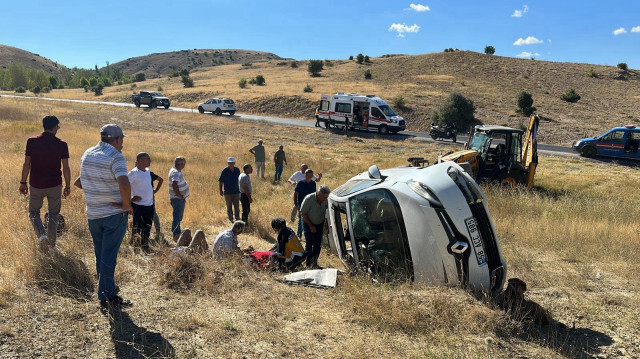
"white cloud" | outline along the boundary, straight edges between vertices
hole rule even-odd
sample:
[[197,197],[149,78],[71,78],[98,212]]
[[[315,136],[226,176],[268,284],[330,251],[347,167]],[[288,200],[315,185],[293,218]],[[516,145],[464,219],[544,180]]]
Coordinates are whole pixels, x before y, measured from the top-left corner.
[[510,16],[514,17],[519,18],[523,16],[523,14],[528,12],[528,5],[524,5],[522,10],[517,10],[519,9],[514,10],[514,13]]
[[398,33],[398,37],[405,37],[404,33],[417,33],[421,27],[416,24],[412,25],[413,26],[408,26],[405,24],[394,23],[389,27],[388,31],[395,31]]
[[548,39],[548,43],[551,43],[553,41],[550,39]]
[[420,4],[415,4],[411,3],[410,6],[411,9],[417,11],[417,12],[421,12],[430,11],[430,10],[429,6],[424,5]]
[[613,35],[614,35],[618,36],[616,35],[626,34],[627,32],[625,28],[623,27],[621,27],[613,31]]
[[631,30],[631,32],[640,33],[640,26],[635,26],[637,27],[633,27]]
[[538,53],[533,53],[524,51],[517,55],[516,56],[516,57],[521,58],[527,58],[538,57],[541,55]]
[[537,37],[530,36],[525,39],[521,38],[520,38],[513,43],[513,45],[518,46],[527,45],[538,44],[543,43],[543,41],[536,38]]

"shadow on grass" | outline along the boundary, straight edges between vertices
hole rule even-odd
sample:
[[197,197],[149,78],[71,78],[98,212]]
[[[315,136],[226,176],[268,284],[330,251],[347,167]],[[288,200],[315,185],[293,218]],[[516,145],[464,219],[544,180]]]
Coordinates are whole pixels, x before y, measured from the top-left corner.
[[[360,139],[366,139],[381,138],[390,140],[395,141],[402,141],[413,138],[416,136],[401,133],[395,134],[391,134],[391,133],[384,135],[379,134],[378,132],[361,130],[351,129],[347,131],[346,136],[351,138]],[[323,127],[325,130],[337,135],[345,135],[344,129],[334,128],[336,127],[326,128]]]
[[624,166],[632,168],[639,168],[640,166],[640,154],[638,157],[639,160],[627,159],[614,158],[608,157],[601,157],[599,156],[590,158],[591,161],[602,163],[607,163]]
[[159,333],[150,331],[135,324],[127,313],[117,309],[113,309],[108,312],[109,315],[111,338],[115,346],[115,354],[116,358],[125,358],[130,359],[141,358],[175,358],[176,356],[174,347]]
[[602,348],[609,346],[613,343],[613,339],[609,336],[603,333],[587,328],[573,328],[553,326],[540,326],[531,324],[524,327],[525,333],[528,336],[525,340],[537,343],[548,347],[569,358],[598,358],[602,352]]
[[93,277],[87,267],[82,260],[57,253],[53,255],[38,255],[35,272],[35,276],[37,285],[48,293],[58,295],[69,297],[81,301],[85,301],[90,300],[94,291]]

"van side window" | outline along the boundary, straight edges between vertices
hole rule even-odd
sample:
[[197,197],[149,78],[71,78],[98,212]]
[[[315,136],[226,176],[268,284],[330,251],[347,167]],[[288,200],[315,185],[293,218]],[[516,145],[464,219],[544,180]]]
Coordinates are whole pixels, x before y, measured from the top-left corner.
[[613,131],[606,135],[601,138],[601,141],[606,142],[622,142],[625,132],[623,131]]
[[324,99],[321,103],[320,110],[323,111],[329,111],[329,107],[330,105],[329,101],[324,101]]
[[385,117],[380,110],[376,107],[372,107],[371,114],[372,117],[378,118],[385,119]]
[[347,113],[351,113],[351,104],[349,103],[336,103],[335,110],[335,112]]

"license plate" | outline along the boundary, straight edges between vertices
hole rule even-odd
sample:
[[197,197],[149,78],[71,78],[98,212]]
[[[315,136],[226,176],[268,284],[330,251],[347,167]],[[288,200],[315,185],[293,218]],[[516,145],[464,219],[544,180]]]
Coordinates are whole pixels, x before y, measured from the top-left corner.
[[487,262],[486,253],[484,249],[480,232],[479,232],[476,220],[472,217],[465,220],[465,222],[469,233],[469,237],[471,241],[474,248],[478,265],[481,265]]

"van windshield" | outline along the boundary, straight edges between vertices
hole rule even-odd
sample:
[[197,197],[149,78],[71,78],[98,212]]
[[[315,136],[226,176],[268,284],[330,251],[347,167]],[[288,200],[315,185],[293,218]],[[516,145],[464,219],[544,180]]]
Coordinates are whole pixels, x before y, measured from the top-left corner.
[[391,117],[393,116],[397,116],[397,115],[391,107],[387,105],[383,105],[379,106],[380,110],[387,116]]
[[479,132],[475,132],[471,140],[471,142],[469,146],[469,149],[474,150],[480,152],[482,152],[486,145],[489,139],[489,136],[485,133]]

